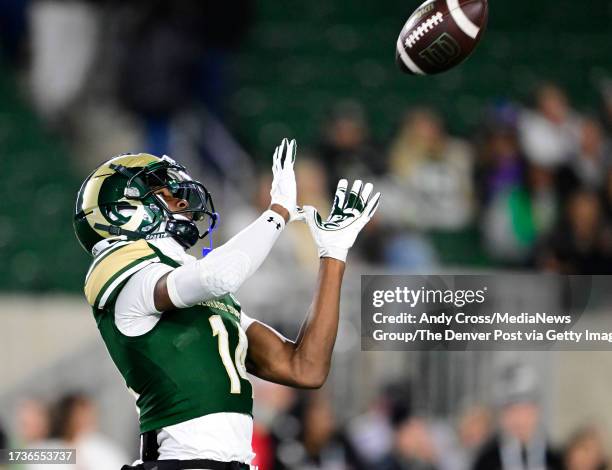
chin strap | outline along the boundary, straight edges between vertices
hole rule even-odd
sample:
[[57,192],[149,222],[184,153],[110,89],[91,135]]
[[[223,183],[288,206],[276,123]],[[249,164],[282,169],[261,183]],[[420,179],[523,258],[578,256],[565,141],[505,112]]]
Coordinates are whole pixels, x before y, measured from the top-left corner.
[[[114,236],[125,236],[128,240],[149,239],[172,237],[176,239],[175,234],[166,231],[164,232],[160,232],[144,235],[135,231],[127,230],[117,226],[100,224],[95,222],[94,227],[96,229],[105,231]],[[202,257],[207,256],[214,249],[213,244],[213,233],[217,226],[217,222],[219,218],[219,214],[215,212],[209,223],[208,235],[209,239],[209,247],[202,249]],[[191,246],[186,245],[179,240],[176,240],[187,249]]]
[[117,226],[107,225],[96,223],[94,226],[95,229],[103,230],[114,236],[125,236],[130,241],[143,239],[146,240],[164,238],[168,238],[172,237],[172,234],[165,232],[155,232],[150,234],[144,235],[140,233],[133,231],[127,230]]
[[206,257],[209,253],[213,251],[213,233],[217,226],[217,223],[219,219],[219,214],[216,212],[214,212],[214,217],[211,218],[209,222],[208,236],[209,238],[209,247],[203,248],[202,251],[202,257]]
[[142,235],[137,232],[124,229],[120,227],[112,225],[104,225],[99,223],[95,223],[93,228],[105,231],[112,235],[117,236],[126,236],[130,240],[134,240],[144,238]]

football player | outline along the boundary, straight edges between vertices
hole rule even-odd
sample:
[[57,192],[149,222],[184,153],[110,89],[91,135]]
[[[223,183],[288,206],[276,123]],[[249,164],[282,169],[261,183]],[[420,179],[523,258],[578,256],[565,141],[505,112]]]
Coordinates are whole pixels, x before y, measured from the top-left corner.
[[[226,470],[249,469],[252,458],[252,389],[247,372],[269,381],[300,388],[320,388],[327,376],[338,326],[340,291],[347,253],[358,234],[377,209],[380,193],[372,195],[372,185],[355,181],[349,192],[347,180],[339,181],[330,216],[324,221],[313,207],[297,208],[294,168],[296,142],[284,139],[274,153],[270,208],[257,219],[223,245],[198,260],[185,252],[211,231],[217,219],[210,193],[200,182],[193,180],[182,166],[166,156],[160,158],[145,153],[120,155],[104,163],[86,178],[78,194],[73,225],[82,247],[94,257],[86,277],[84,290],[107,350],[135,397],[140,417],[142,463],[125,469],[197,469]],[[311,306],[297,338],[292,342],[267,326],[247,316],[233,293],[259,268],[287,223],[299,219],[305,220],[319,249],[320,263],[318,281]]]

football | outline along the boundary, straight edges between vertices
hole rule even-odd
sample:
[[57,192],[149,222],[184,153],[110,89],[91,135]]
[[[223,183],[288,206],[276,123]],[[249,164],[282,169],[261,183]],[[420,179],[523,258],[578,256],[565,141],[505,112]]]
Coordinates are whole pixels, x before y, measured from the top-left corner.
[[486,27],[488,16],[488,5],[487,0],[429,0],[419,6],[416,10],[408,19],[398,38],[396,48],[396,61],[401,70],[406,73],[416,75],[424,75],[435,74],[447,71],[465,60],[472,52],[479,42]]

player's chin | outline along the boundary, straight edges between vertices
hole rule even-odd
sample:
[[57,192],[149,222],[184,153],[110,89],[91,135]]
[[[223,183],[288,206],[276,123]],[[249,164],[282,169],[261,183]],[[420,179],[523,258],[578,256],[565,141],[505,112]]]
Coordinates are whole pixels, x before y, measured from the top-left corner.
[[174,218],[178,220],[192,221],[194,220],[194,216],[193,213],[189,212],[185,212],[187,213],[174,214]]

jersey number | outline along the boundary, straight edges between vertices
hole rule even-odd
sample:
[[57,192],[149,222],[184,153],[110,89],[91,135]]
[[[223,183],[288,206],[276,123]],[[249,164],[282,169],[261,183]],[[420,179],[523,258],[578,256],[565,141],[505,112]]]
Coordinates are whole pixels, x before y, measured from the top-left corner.
[[233,361],[229,348],[228,332],[220,315],[212,315],[209,319],[212,329],[213,336],[218,336],[218,347],[220,356],[229,378],[231,386],[229,391],[233,394],[241,394],[241,382],[240,378],[248,380],[245,364],[248,340],[244,331],[238,325],[237,327],[239,338],[238,344],[235,350]]

